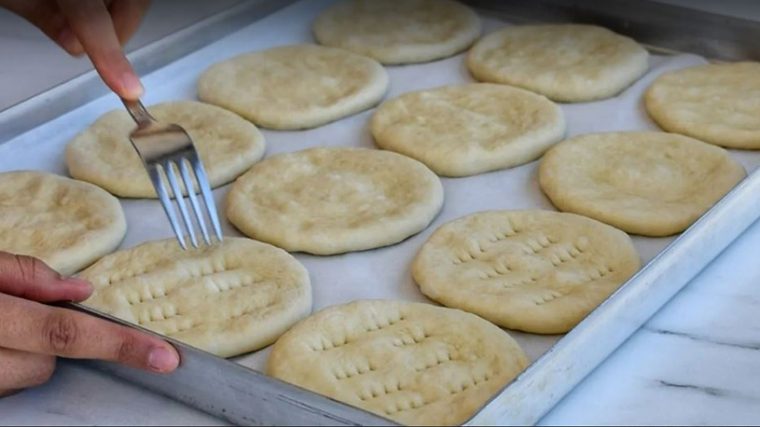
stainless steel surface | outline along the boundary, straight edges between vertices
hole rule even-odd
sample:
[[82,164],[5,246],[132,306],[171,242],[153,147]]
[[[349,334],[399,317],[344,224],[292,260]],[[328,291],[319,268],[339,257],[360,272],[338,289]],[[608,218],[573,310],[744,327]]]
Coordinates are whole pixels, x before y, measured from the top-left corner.
[[[129,113],[137,124],[137,128],[131,132],[129,139],[140,157],[181,247],[186,250],[185,230],[193,247],[198,248],[198,238],[196,237],[195,224],[198,224],[206,244],[211,246],[212,242],[206,224],[206,216],[211,223],[217,240],[221,242],[223,237],[216,207],[204,167],[188,133],[181,127],[175,124],[166,124],[156,121],[139,101],[122,100]],[[187,193],[195,214],[194,221],[190,215],[183,194]],[[199,190],[205,207],[205,212],[197,200],[196,190]],[[178,220],[172,198],[176,203],[183,221],[181,225]],[[181,170],[182,187],[176,175]],[[166,188],[165,181],[169,182],[171,193]]]
[[[529,424],[535,422],[648,319],[733,240],[760,216],[760,175],[754,173],[587,318],[540,358],[471,420],[469,424]],[[389,421],[278,381],[246,368],[175,342],[183,359],[180,369],[169,377],[148,374],[106,363],[84,362],[230,421],[243,424],[263,423],[278,424],[381,424]],[[605,2],[545,0],[526,2],[513,0],[487,1],[472,0],[472,4],[511,20],[597,22],[653,45],[676,50],[696,52],[712,58],[747,59],[760,57],[754,42],[759,33],[757,24],[647,1],[615,1]],[[77,105],[61,99],[61,94],[76,93],[77,83],[50,92],[16,110],[0,114],[0,142],[19,131],[6,132],[6,126],[18,118],[29,128],[45,122],[45,118]],[[147,63],[161,56],[162,43],[157,43],[144,58]],[[176,51],[191,52],[180,38],[173,38],[170,43]],[[713,27],[726,22],[737,25],[732,29]],[[261,2],[271,8],[284,2]]]
[[596,24],[635,38],[638,42],[673,51],[695,53],[712,59],[725,60],[760,60],[760,22],[715,14],[683,7],[644,0],[534,0],[530,1],[514,0],[465,0],[469,5],[506,18],[513,22],[569,22]]
[[[226,360],[170,339],[180,355],[181,363],[176,371],[168,375],[154,374],[106,362],[78,361],[140,385],[236,424],[249,425],[395,425],[393,422],[256,372],[234,362]],[[84,312],[153,335],[157,335],[140,327],[78,304],[64,304],[66,308]]]

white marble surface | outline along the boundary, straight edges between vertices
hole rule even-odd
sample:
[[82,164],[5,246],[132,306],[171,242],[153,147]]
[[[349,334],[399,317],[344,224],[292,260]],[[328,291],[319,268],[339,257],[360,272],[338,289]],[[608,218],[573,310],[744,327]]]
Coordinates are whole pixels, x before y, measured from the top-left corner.
[[710,425],[757,424],[760,420],[760,356],[760,264],[757,257],[760,253],[760,223],[756,223],[643,327],[635,334],[542,420],[544,424],[665,424]]
[[[750,424],[760,422],[760,388],[756,385],[760,376],[760,314],[760,264],[756,260],[760,252],[760,224],[755,224],[657,315],[571,393],[542,420],[543,424]],[[224,424],[215,419],[169,400],[89,369],[81,363],[63,361],[51,382],[43,386],[0,400],[0,424],[87,424],[110,425],[116,424],[171,425]],[[8,74],[0,74],[0,89],[8,89]]]

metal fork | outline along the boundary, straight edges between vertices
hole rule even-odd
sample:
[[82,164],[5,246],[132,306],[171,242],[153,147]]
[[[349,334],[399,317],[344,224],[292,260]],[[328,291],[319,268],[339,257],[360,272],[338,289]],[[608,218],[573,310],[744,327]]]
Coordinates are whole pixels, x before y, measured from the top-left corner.
[[[164,124],[157,121],[151,116],[139,100],[133,101],[121,99],[127,110],[137,124],[137,128],[130,134],[130,140],[141,158],[181,247],[187,249],[185,237],[165,182],[167,182],[178,208],[193,247],[198,247],[194,223],[198,224],[206,244],[211,246],[212,242],[196,192],[198,188],[206,208],[206,214],[212,225],[217,239],[221,242],[223,238],[217,211],[205,170],[190,137],[183,128],[175,124]],[[195,214],[195,221],[191,220],[184,198],[186,192]],[[182,179],[182,187],[176,175],[177,169]]]

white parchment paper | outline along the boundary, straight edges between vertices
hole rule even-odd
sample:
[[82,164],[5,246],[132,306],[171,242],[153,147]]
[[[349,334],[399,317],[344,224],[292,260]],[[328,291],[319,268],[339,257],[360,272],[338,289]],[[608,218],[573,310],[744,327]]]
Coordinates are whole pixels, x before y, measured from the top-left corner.
[[[380,298],[426,301],[411,278],[410,263],[421,245],[437,227],[456,218],[482,210],[501,209],[554,208],[539,189],[536,177],[537,161],[517,168],[463,178],[442,179],[445,190],[445,204],[440,214],[429,228],[399,244],[374,250],[327,257],[295,254],[309,271],[313,284],[314,310],[357,299]],[[143,78],[147,91],[144,100],[148,104],[177,99],[196,99],[195,84],[199,75],[210,65],[238,54],[287,44],[313,42],[309,23],[331,0],[304,0],[250,25]],[[657,76],[667,71],[705,63],[706,59],[693,55],[662,56],[653,54],[650,61],[650,72],[618,96],[604,101],[561,105],[566,117],[568,136],[607,131],[659,130],[648,117],[642,102],[642,93]],[[67,175],[63,154],[68,141],[106,111],[122,107],[116,96],[108,95],[93,101],[0,146],[0,171],[35,169]],[[268,156],[318,146],[342,146],[375,147],[368,129],[370,110],[312,130],[291,132],[264,130]],[[409,91],[473,81],[464,65],[464,54],[449,59],[423,64],[388,67],[391,83],[387,99]],[[173,237],[159,202],[152,200],[122,200],[130,230],[120,248],[128,248],[145,241]],[[541,336],[512,332],[531,358],[536,359],[551,347],[561,336]],[[673,239],[633,237],[643,262],[648,262]],[[263,369],[268,349],[234,359],[240,363],[258,370]],[[760,164],[760,152],[731,152],[750,172]],[[483,15],[485,33],[509,24]],[[221,212],[229,185],[214,191]],[[223,228],[226,235],[240,235],[226,220]]]

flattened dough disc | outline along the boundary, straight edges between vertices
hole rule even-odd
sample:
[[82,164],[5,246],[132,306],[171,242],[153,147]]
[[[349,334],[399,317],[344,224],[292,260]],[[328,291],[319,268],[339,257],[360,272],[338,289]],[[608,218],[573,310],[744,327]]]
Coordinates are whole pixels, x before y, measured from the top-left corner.
[[116,249],[126,234],[127,226],[123,211],[117,199],[94,185],[51,174],[31,171],[0,172],[0,251],[40,258],[51,267],[64,275],[70,275],[92,263],[102,256]]
[[220,106],[235,112],[262,127],[286,130],[313,128],[367,109],[377,104],[387,91],[389,79],[383,67],[373,59],[341,49],[306,44],[272,48],[264,51],[240,55],[212,66],[202,74],[198,82],[198,95],[201,100]]
[[430,90],[408,93],[383,103],[372,117],[371,130],[377,144],[382,148],[398,152],[421,161],[437,173],[444,176],[465,176],[519,165],[536,159],[547,149],[563,137],[565,130],[564,117],[560,107],[542,96],[522,89],[501,85],[480,83],[444,87]]
[[690,136],[714,144],[727,147],[747,149],[760,149],[760,62],[741,62],[737,63],[711,64],[683,69],[661,75],[650,87],[645,94],[646,108],[653,119],[665,130]]
[[[265,149],[264,138],[256,127],[234,113],[215,106],[192,101],[177,101],[154,105],[149,108],[150,113],[160,122],[180,124],[189,134],[202,160],[212,188],[230,182],[263,157]],[[140,158],[129,140],[129,134],[135,127],[135,123],[126,111],[119,110],[108,113],[101,117],[90,127],[76,136],[69,144],[66,151],[66,162],[72,177],[93,183],[120,197],[157,198],[156,194]]]
[[513,85],[540,93],[556,101],[567,102],[578,102],[602,99],[616,95],[646,72],[648,65],[648,52],[631,39],[598,26],[571,24],[554,25],[529,25],[511,26],[485,36],[475,44],[468,54],[467,64],[474,77],[481,81]]
[[227,204],[227,215],[230,221],[246,235],[275,245],[290,251],[301,251],[322,255],[327,255],[375,248],[396,243],[424,229],[434,218],[442,207],[443,193],[441,182],[435,174],[418,161],[387,151],[353,148],[316,148],[271,157],[256,165],[236,181],[228,195]]
[[223,357],[229,357],[259,349],[273,342],[295,322],[308,315],[311,309],[311,287],[307,271],[296,259],[284,251],[267,244],[244,238],[226,237],[223,243],[200,249],[183,251],[174,239],[149,242],[105,257],[79,275],[94,284],[95,292],[84,304],[117,317]]
[[300,322],[278,340],[268,360],[267,374],[405,424],[414,425],[459,425],[468,419],[496,393],[526,368],[528,360],[521,348],[506,332],[478,317],[461,311],[418,303],[376,300],[368,300],[330,307]]
[[474,313],[501,326],[533,333],[550,334],[564,333],[572,328],[638,270],[640,262],[630,238],[620,230],[578,215],[539,210],[522,211],[492,211],[473,214],[450,222],[439,228],[422,247],[413,264],[413,276],[424,294],[445,305]]
[[561,142],[546,153],[539,167],[539,182],[542,189],[556,207],[561,210],[591,217],[631,233],[649,236],[666,236],[681,232],[695,221],[746,176],[744,169],[726,150],[682,135],[657,132],[624,132],[581,135]]
[[423,62],[448,57],[464,50],[472,44],[481,33],[481,25],[478,16],[466,6],[452,0],[396,0],[388,1],[366,0],[350,0],[337,3],[320,14],[315,21],[313,27],[314,35],[318,42],[324,45],[342,48],[374,58],[384,64],[401,64]]

